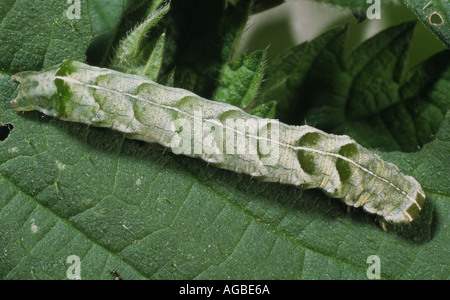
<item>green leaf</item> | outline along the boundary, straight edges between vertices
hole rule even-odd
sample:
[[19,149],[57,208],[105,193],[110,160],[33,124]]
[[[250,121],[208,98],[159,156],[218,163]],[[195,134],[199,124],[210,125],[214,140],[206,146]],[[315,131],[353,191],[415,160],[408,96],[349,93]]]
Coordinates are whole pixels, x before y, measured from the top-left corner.
[[[119,134],[106,130],[60,121],[34,113],[15,114],[3,100],[0,112],[1,122],[14,124],[14,129],[6,140],[0,143],[0,182],[4,192],[0,194],[0,247],[4,253],[0,259],[0,276],[4,279],[66,279],[68,255],[78,255],[81,260],[81,277],[85,279],[112,278],[109,272],[114,269],[125,279],[145,278],[158,279],[253,279],[366,278],[367,256],[377,254],[382,262],[382,279],[416,278],[449,278],[448,250],[444,245],[449,243],[449,192],[445,174],[449,172],[450,127],[448,116],[435,141],[418,153],[383,155],[422,182],[429,202],[436,208],[424,212],[425,220],[433,220],[432,233],[426,225],[423,231],[403,233],[392,231],[387,234],[380,230],[372,217],[358,210],[349,215],[339,201],[327,199],[320,191],[301,191],[292,187],[258,182],[249,177],[213,168],[197,160],[171,154],[153,145],[145,146],[136,141],[126,140]],[[1,99],[11,99],[16,87],[6,78],[2,78]]]
[[[315,61],[320,54],[326,51],[327,46],[337,39],[341,38],[344,31],[342,27],[327,32],[309,43],[304,43],[293,47],[289,49],[279,57],[269,66],[255,104],[259,104],[274,100],[278,101],[278,109],[280,118],[288,123],[294,123],[298,116],[299,110],[301,113],[301,104],[308,100],[304,98],[300,89],[308,74],[309,70],[313,68]],[[343,42],[339,41],[334,44],[338,45]],[[334,49],[329,47],[331,52]]]
[[[174,155],[156,146],[123,139],[121,135],[107,130],[60,121],[35,113],[15,114],[7,101],[15,97],[17,86],[7,74],[0,73],[0,124],[10,124],[14,127],[0,144],[0,279],[65,279],[72,262],[67,259],[74,254],[80,258],[82,279],[115,279],[110,273],[113,269],[126,279],[366,279],[368,255],[378,255],[381,259],[381,279],[446,279],[450,277],[449,254],[450,194],[447,176],[450,172],[450,117],[448,113],[434,140],[417,153],[378,153],[386,159],[397,164],[402,171],[417,178],[423,184],[428,204],[420,216],[419,222],[405,228],[390,228],[388,233],[381,232],[372,216],[357,210],[347,213],[344,205],[316,190],[302,191],[289,186],[259,182],[249,177],[213,168],[197,160]],[[401,97],[410,97],[418,93],[433,99],[445,100],[449,90],[444,75],[446,68],[441,54],[403,77]],[[308,70],[320,66],[323,74],[335,72],[335,64],[314,64],[323,57],[336,57],[337,65],[343,65],[334,53],[339,53],[343,37],[341,29],[328,34],[327,42],[322,39],[301,46],[308,60],[287,60],[283,70],[289,74],[289,63],[298,70]],[[218,83],[219,72],[227,61],[237,37],[232,33],[218,47],[224,55],[204,56],[216,67],[206,71],[212,76],[207,80],[200,75],[202,69],[194,69],[193,78],[213,83],[210,92],[214,91]],[[167,73],[188,73],[187,65],[207,65],[191,44],[181,58],[170,55]],[[18,69],[39,69],[46,61],[32,53],[40,53],[41,46],[26,50]],[[295,82],[281,77],[275,95],[296,94]],[[67,59],[74,53],[84,53],[85,45],[79,43],[64,50]],[[270,108],[279,97],[270,98],[253,106]],[[2,45],[16,45],[15,34],[10,41],[2,30]],[[300,71],[291,73],[291,77],[309,79],[312,73],[305,74]],[[192,35],[184,38],[203,41],[192,28]],[[217,31],[211,30],[204,38],[217,38]],[[22,16],[36,17],[23,6]],[[204,31],[200,20],[196,20],[200,34]],[[229,20],[228,25],[232,23],[238,28],[242,23]],[[2,1],[0,13],[4,7],[11,1]],[[49,30],[42,35],[50,40]],[[23,23],[32,24],[28,19],[21,19]],[[242,20],[238,10],[236,20]],[[173,64],[177,60],[186,64]],[[61,16],[61,11],[51,11]],[[12,65],[18,66],[17,58]],[[179,33],[190,31],[184,28]]]
[[431,1],[427,0],[405,0],[406,5],[418,16],[419,20],[429,28],[434,34],[438,36],[447,47],[450,48],[450,4],[448,1],[440,0],[435,0]]
[[346,58],[343,54],[346,37],[346,30],[338,29],[328,32],[310,43],[300,45],[291,49],[269,68],[257,104],[276,99],[279,103],[280,119],[290,123],[303,124],[305,120],[313,126],[340,134],[349,134],[365,146],[385,150],[415,151],[431,140],[450,105],[447,97],[450,87],[450,56],[448,52],[439,53],[413,69],[406,71],[405,66],[412,33],[414,28],[412,23],[405,23],[388,29],[362,44]]
[[89,5],[89,14],[91,18],[92,26],[92,30],[94,34],[94,38],[86,53],[87,59],[91,64],[99,64],[99,62],[109,58],[109,51],[114,41],[116,33],[122,19],[123,15],[128,9],[133,1],[134,0],[96,0],[94,1],[88,1]]
[[108,66],[118,46],[128,35],[132,31],[148,17],[153,12],[160,6],[163,0],[112,0],[105,4],[105,0],[94,0],[89,2],[89,10],[92,22],[95,38],[89,47],[87,54],[87,60],[91,64],[103,66]]
[[0,2],[0,46],[0,71],[12,73],[24,70],[39,70],[59,63],[64,59],[85,60],[85,51],[92,38],[90,20],[86,1],[79,2],[79,6],[73,7],[65,1],[54,0],[44,1],[20,0],[12,1],[8,0]]
[[277,104],[276,100],[271,102],[265,103],[258,106],[253,109],[249,110],[249,113],[264,118],[274,119],[276,115],[276,108]]
[[[114,69],[121,70],[127,69],[130,73],[144,76],[148,70],[149,66],[153,64],[153,54],[147,55],[147,49],[148,51],[149,41],[145,39],[149,31],[159,23],[162,18],[166,15],[169,10],[169,3],[159,8],[155,7],[155,10],[150,10],[149,14],[146,19],[133,30],[120,42],[109,67]],[[155,47],[158,54],[154,54],[159,57],[156,63],[160,64],[161,60],[162,46],[161,44],[164,40],[164,36],[157,39]],[[157,77],[157,73],[149,75]]]
[[124,12],[131,4],[133,0],[96,0],[94,1],[89,1],[89,13],[91,17],[92,24],[92,28],[96,37],[103,35],[113,35],[121,19]]
[[[406,173],[410,174],[421,182],[422,186],[426,186],[425,191],[428,203],[431,202],[434,207],[432,229],[432,241],[436,241],[441,238],[444,243],[449,243],[450,237],[448,233],[449,211],[450,208],[449,203],[450,187],[448,181],[447,175],[450,170],[450,110],[446,115],[443,121],[434,141],[425,145],[420,152],[407,154],[398,152],[381,153],[381,156],[389,161],[396,161],[397,165],[403,169]],[[437,245],[432,242],[425,245],[425,248],[430,250]],[[435,264],[441,258],[437,257],[430,260],[430,265]],[[417,278],[423,276],[426,270],[418,270]],[[446,256],[450,253],[448,249],[442,249]],[[448,264],[444,265],[448,268]]]
[[242,54],[239,58],[232,62],[225,64],[221,70],[218,79],[219,84],[213,94],[212,100],[223,102],[234,105],[246,110],[252,114],[264,118],[275,118],[277,101],[272,101],[255,106],[253,103],[259,91],[266,66],[267,55],[265,50],[263,51],[257,51],[248,55]]
[[163,54],[165,39],[165,33],[163,33],[156,41],[151,54],[147,61],[147,62],[142,71],[139,75],[147,77],[150,79],[156,82],[162,65],[163,59]]
[[189,90],[203,97],[210,99],[217,84],[216,78],[220,70],[232,57],[246,23],[249,13],[251,1],[240,1],[233,5],[225,5],[225,1],[195,0],[172,1],[170,12],[167,17],[166,42],[164,63],[161,71],[161,75],[169,76],[175,68],[174,79],[174,86]]
[[266,61],[266,51],[257,51],[247,56],[243,54],[239,58],[234,61],[224,65],[220,72],[218,79],[219,83],[213,95],[212,100],[223,102],[237,106],[243,109],[247,108],[255,98],[260,86],[264,73]]

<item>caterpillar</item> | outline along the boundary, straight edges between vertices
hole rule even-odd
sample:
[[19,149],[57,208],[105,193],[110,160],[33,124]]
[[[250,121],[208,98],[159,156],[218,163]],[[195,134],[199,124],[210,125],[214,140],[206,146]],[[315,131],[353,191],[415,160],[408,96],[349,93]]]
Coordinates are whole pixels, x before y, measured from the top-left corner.
[[16,98],[10,101],[14,111],[36,110],[62,120],[83,123],[91,126],[104,127],[121,132],[128,138],[158,144],[171,149],[174,153],[200,158],[216,167],[250,175],[264,181],[295,185],[303,189],[320,188],[330,197],[341,199],[347,206],[362,207],[366,212],[377,215],[381,221],[397,225],[409,224],[420,213],[425,201],[425,195],[421,186],[413,177],[402,174],[396,165],[385,161],[381,157],[360,145],[349,136],[329,134],[310,126],[291,126],[272,119],[266,119],[251,115],[239,108],[225,103],[207,100],[187,90],[163,86],[143,77],[88,65],[75,61],[65,61],[60,64],[39,72],[27,71],[14,75],[13,80],[21,84]]

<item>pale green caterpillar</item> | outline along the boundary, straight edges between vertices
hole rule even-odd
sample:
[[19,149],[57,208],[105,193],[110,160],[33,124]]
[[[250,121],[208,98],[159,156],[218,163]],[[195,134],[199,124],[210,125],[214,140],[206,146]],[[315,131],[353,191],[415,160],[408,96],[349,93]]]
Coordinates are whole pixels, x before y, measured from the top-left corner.
[[304,188],[320,188],[330,197],[342,199],[348,206],[361,207],[367,212],[378,215],[381,220],[394,224],[408,224],[418,215],[425,202],[425,195],[419,183],[412,177],[403,175],[395,165],[384,161],[380,157],[361,146],[348,136],[331,135],[309,126],[290,126],[271,119],[263,119],[249,114],[234,106],[205,99],[185,90],[163,86],[143,77],[91,66],[76,61],[67,61],[40,72],[24,72],[16,74],[13,79],[21,84],[18,96],[10,102],[15,111],[37,110],[54,117],[64,120],[84,123],[92,126],[105,127],[122,132],[129,138],[159,144],[171,148],[173,152],[201,158],[217,167],[251,175],[261,180],[295,185]]

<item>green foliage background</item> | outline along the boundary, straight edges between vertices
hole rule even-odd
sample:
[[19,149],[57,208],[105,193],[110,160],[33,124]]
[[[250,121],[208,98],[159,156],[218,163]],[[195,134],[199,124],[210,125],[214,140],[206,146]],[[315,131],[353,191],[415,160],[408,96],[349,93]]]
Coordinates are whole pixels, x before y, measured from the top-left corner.
[[[147,28],[138,47],[130,38],[145,18],[154,13],[162,1],[105,0],[81,1],[81,19],[68,19],[66,13],[70,5],[62,1],[5,0],[0,5],[0,123],[15,126],[11,132],[3,125],[0,146],[0,275],[3,279],[64,279],[70,263],[66,258],[72,254],[81,257],[81,279],[113,279],[110,270],[117,270],[124,279],[366,279],[367,256],[379,255],[382,279],[449,279],[450,153],[450,61],[448,51],[440,52],[414,66],[408,65],[408,52],[417,26],[426,26],[448,47],[449,27],[430,24],[420,1],[404,1],[424,25],[409,22],[391,27],[349,51],[347,46],[358,23],[339,24],[310,42],[294,46],[268,62],[265,48],[238,56],[236,50],[249,16],[278,5],[283,1],[269,0],[250,1],[172,0],[168,14]],[[417,221],[404,228],[389,228],[388,234],[381,231],[374,217],[356,209],[347,214],[347,208],[335,199],[329,199],[317,190],[302,191],[293,187],[258,182],[249,177],[213,168],[197,160],[174,155],[157,146],[126,140],[119,133],[56,120],[34,112],[16,115],[7,102],[14,97],[18,87],[10,79],[14,73],[25,70],[40,70],[64,59],[75,59],[106,67],[124,68],[138,72],[148,63],[153,71],[144,74],[163,84],[184,88],[210,99],[231,103],[261,116],[278,118],[291,124],[310,124],[330,132],[350,135],[422,183],[427,196],[427,204]],[[121,66],[111,64],[125,46],[136,47],[140,54]],[[365,1],[336,1],[325,1],[364,13]],[[434,0],[435,7],[447,21],[448,3]]]

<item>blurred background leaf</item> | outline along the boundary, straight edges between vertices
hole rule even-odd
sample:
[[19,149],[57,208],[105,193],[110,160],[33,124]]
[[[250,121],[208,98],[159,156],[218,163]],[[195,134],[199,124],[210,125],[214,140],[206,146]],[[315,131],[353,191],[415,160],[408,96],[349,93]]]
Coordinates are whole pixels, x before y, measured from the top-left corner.
[[415,0],[413,1],[409,0],[405,0],[406,5],[416,14],[421,22],[442,40],[443,43],[450,49],[450,3],[446,0]]

